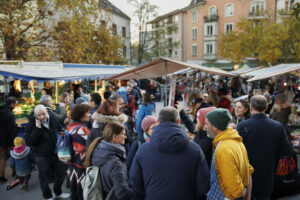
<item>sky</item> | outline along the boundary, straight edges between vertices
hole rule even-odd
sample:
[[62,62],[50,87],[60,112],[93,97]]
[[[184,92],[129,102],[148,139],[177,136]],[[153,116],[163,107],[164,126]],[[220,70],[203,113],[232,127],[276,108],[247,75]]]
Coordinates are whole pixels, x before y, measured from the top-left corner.
[[[180,9],[188,5],[191,1],[192,0],[149,0],[150,2],[151,3],[157,6],[158,6],[158,14],[159,16],[170,12],[177,9]],[[137,23],[137,18],[132,16],[135,9],[135,8],[128,3],[127,0],[108,0],[116,6],[122,11],[130,17],[131,17],[131,37],[132,41],[135,41],[134,37],[135,38],[137,38],[138,34],[138,31],[134,24]]]

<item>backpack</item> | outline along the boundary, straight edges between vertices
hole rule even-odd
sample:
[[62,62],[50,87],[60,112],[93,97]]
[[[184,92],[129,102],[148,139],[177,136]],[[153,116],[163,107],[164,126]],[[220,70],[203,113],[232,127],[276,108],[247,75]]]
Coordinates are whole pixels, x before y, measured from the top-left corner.
[[109,200],[113,194],[114,188],[111,189],[106,198],[104,198],[103,190],[102,187],[100,174],[100,170],[99,166],[91,166],[86,169],[86,173],[85,177],[81,180],[81,184],[83,193],[83,199],[86,200]]
[[66,163],[71,160],[74,153],[73,154],[72,136],[74,133],[76,137],[76,135],[78,131],[82,126],[79,126],[75,128],[70,132],[66,131],[64,131],[64,135],[62,136],[59,134],[57,134],[57,142],[55,152],[57,155],[59,160],[65,163]]

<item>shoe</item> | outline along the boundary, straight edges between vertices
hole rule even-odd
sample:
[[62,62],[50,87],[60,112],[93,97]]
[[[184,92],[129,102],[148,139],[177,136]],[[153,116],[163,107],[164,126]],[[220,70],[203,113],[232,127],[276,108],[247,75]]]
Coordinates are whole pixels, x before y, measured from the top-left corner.
[[3,183],[7,181],[7,179],[3,176],[4,177],[0,177],[0,182]]
[[21,187],[22,190],[27,190],[28,188],[28,180],[27,182],[26,180],[22,182]]
[[70,194],[68,193],[62,193],[59,195],[55,195],[57,194],[52,195],[54,196],[54,199],[65,199],[70,197]]

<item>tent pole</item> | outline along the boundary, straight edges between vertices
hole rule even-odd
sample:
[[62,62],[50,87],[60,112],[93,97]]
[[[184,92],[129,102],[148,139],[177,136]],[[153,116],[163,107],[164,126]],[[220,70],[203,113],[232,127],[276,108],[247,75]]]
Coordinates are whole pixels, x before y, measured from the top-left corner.
[[56,89],[55,90],[56,104],[58,104],[58,89],[59,91],[58,81],[55,82]]
[[97,91],[97,83],[98,85],[97,81],[97,77],[95,80],[95,94]]
[[167,73],[168,75],[167,68],[167,61],[165,61],[165,77],[166,75],[165,84],[165,94],[164,105],[167,106],[167,95],[168,97],[167,90]]

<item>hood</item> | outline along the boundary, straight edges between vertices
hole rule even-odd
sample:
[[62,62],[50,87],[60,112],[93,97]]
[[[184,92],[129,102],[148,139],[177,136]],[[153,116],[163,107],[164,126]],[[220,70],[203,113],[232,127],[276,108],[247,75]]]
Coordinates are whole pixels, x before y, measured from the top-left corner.
[[115,121],[117,121],[123,124],[127,122],[128,121],[128,117],[124,114],[118,115],[120,116],[107,115],[103,115],[96,112],[92,115],[92,119],[97,122],[102,123],[106,123],[104,124],[109,123]]
[[25,146],[26,145],[20,145],[22,146],[15,147],[11,152],[11,156],[15,159],[22,159],[26,157],[30,152],[30,148]]
[[116,156],[120,158],[123,162],[124,161],[126,160],[125,153],[125,148],[121,145],[108,142],[104,140],[101,140],[101,141],[95,149],[92,156],[92,165],[100,166],[100,167],[107,163],[110,160],[116,157]]
[[227,139],[232,140],[236,140],[240,142],[242,142],[242,138],[235,129],[231,128],[227,128],[226,130],[220,133],[214,138],[213,143],[214,147],[215,145],[216,147],[219,142],[220,141],[229,140]]
[[153,133],[151,137],[150,144],[154,146],[158,151],[166,153],[175,153],[180,152],[185,149],[189,142],[188,137],[186,133],[182,127],[174,123],[169,122],[165,122],[160,124],[153,130]]

